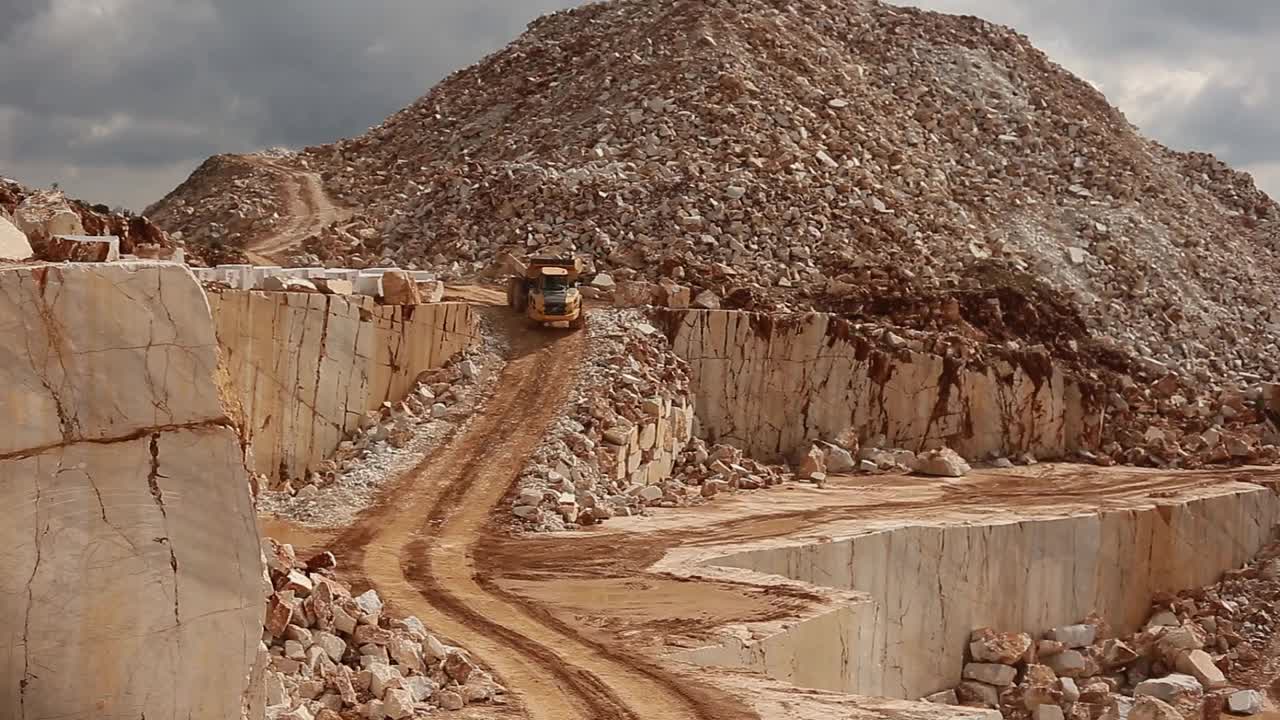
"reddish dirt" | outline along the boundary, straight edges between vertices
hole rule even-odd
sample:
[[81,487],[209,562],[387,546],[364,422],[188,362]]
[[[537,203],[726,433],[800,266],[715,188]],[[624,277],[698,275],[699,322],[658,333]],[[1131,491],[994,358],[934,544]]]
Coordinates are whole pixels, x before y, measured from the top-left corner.
[[507,304],[504,288],[496,286],[474,285],[463,285],[447,284],[442,300],[448,302],[467,302],[475,305],[503,307]]

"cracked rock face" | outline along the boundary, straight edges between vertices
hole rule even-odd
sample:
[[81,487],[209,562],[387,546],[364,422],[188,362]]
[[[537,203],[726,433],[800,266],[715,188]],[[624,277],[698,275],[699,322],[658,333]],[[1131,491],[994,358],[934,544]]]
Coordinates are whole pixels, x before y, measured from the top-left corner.
[[228,291],[209,295],[230,388],[239,397],[238,419],[252,448],[251,469],[281,481],[302,478],[322,465],[344,439],[359,428],[367,413],[380,410],[384,402],[406,398],[421,372],[444,365],[449,358],[473,344],[478,335],[478,320],[468,305],[455,303],[403,307],[378,305],[369,297],[346,297],[290,292]]
[[218,720],[239,715],[261,631],[261,565],[255,520],[239,437],[226,421],[213,376],[217,353],[208,305],[190,272],[180,266],[133,264],[16,267],[0,271],[0,330],[9,341],[0,356],[9,378],[0,405],[9,430],[0,441],[0,499],[10,511],[0,530],[0,607],[9,621],[0,632],[0,713],[7,717],[177,717]]
[[197,424],[225,416],[212,377],[217,361],[214,333],[205,296],[188,271],[175,267],[122,264],[99,268],[88,266],[42,266],[8,269],[0,274],[0,332],[8,341],[0,349],[0,367],[6,368],[6,392],[0,394],[0,416],[12,419],[6,432],[0,435],[0,456],[87,440],[100,441],[141,434],[151,428]]
[[911,347],[891,333],[879,335],[824,314],[775,317],[728,311],[687,311],[668,314],[674,351],[688,362],[698,418],[709,439],[741,446],[758,459],[786,458],[813,438],[834,439],[854,430],[862,441],[881,435],[890,445],[918,451],[948,446],[966,458],[1001,457],[1030,451],[1038,457],[1058,457],[1079,446],[1088,433],[1080,391],[1068,377],[1032,357],[994,359],[984,364]]

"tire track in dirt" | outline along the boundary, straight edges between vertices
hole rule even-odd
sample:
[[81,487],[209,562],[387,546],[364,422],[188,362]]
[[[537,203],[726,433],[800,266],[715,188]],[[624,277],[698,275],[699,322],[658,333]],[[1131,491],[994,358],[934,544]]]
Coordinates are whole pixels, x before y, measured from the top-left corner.
[[288,210],[288,216],[284,225],[274,231],[272,235],[255,240],[245,250],[245,254],[252,263],[259,265],[273,265],[280,254],[297,247],[308,237],[318,232],[323,228],[350,217],[350,211],[334,204],[325,191],[319,173],[295,169],[267,158],[253,158],[254,162],[280,176]]
[[344,555],[359,560],[363,577],[400,611],[417,615],[433,631],[462,643],[507,685],[532,720],[599,720],[603,719],[688,720],[745,720],[756,716],[729,699],[698,694],[648,664],[590,642],[543,611],[501,591],[487,580],[485,545],[501,541],[494,524],[495,510],[558,413],[565,406],[585,350],[586,332],[529,331],[522,319],[503,312],[514,352],[497,382],[495,393],[465,433],[441,448],[405,478],[380,506],[367,515],[339,541]]

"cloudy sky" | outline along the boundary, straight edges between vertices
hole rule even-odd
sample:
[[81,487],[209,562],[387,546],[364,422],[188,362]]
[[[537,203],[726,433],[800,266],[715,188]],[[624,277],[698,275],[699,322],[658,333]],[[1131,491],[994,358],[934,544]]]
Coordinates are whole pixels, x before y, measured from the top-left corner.
[[[573,0],[11,0],[0,0],[0,173],[36,186],[54,183],[87,200],[140,209],[177,185],[206,155],[276,146],[297,147],[357,134],[424,93],[432,83],[509,42],[536,15],[578,3]],[[1280,196],[1280,2],[1262,0],[916,0],[913,4],[948,12],[973,14],[1017,27],[1062,64],[1096,84],[1146,132],[1177,148],[1208,150],[1253,173],[1263,187]]]

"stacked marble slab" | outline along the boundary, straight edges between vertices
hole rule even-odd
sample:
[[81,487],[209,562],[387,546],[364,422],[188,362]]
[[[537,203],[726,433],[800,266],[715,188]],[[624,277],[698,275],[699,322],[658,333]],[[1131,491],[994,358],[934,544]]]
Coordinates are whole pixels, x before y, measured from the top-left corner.
[[404,271],[399,268],[380,268],[358,269],[309,267],[305,268],[283,268],[276,266],[256,266],[244,264],[229,264],[206,268],[191,268],[201,282],[221,282],[236,290],[248,290],[263,289],[264,280],[270,277],[308,279],[346,280],[352,282],[352,294],[376,297],[383,294],[382,278],[385,273],[390,271],[407,272],[418,284],[437,280],[433,272],[427,271]]

